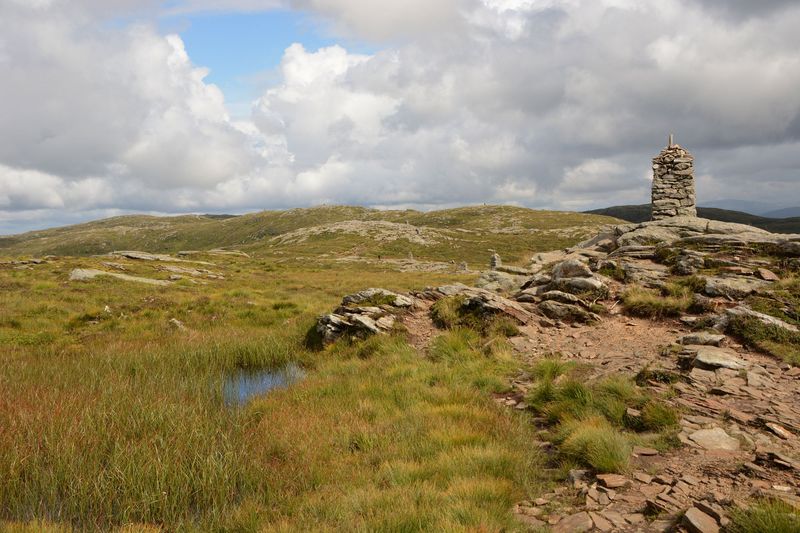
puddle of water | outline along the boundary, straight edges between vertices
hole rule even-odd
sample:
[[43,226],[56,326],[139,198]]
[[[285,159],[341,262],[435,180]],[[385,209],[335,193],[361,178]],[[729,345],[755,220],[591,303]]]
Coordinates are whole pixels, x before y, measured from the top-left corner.
[[304,373],[301,368],[293,363],[277,369],[268,369],[256,371],[242,369],[226,377],[223,387],[223,396],[225,404],[230,407],[246,404],[253,397],[265,394],[272,390],[287,387],[304,377]]

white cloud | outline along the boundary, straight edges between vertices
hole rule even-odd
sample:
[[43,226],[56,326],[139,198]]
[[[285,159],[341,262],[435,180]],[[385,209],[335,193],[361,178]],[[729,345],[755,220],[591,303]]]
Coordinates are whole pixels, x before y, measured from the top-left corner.
[[[697,158],[701,199],[738,194],[781,203],[799,203],[800,77],[800,8],[789,2],[771,2],[764,11],[754,12],[741,3],[722,11],[701,0],[444,0],[438,1],[294,0],[289,5],[327,19],[337,31],[375,42],[379,52],[355,55],[339,45],[312,51],[297,43],[286,50],[274,84],[254,104],[251,121],[231,121],[220,89],[206,82],[207,70],[193,63],[178,36],[162,36],[146,20],[130,26],[106,25],[101,17],[134,13],[145,19],[165,6],[156,0],[0,1],[0,215],[0,220],[34,209],[53,213],[107,209],[231,211],[327,202],[425,206],[508,201],[538,207],[584,207],[646,201],[649,161],[672,130]],[[278,4],[270,0],[187,0],[170,4],[175,11],[265,10]]]

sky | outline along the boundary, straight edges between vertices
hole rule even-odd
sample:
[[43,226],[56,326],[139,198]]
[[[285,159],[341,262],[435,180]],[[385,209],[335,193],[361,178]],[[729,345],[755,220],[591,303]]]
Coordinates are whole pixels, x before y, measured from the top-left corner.
[[800,2],[793,0],[279,0],[0,0],[0,235],[129,213],[234,213],[329,204],[426,209],[484,203],[575,210],[649,201],[650,161],[666,143],[669,132],[695,156],[699,203],[735,198],[781,208],[800,204]]

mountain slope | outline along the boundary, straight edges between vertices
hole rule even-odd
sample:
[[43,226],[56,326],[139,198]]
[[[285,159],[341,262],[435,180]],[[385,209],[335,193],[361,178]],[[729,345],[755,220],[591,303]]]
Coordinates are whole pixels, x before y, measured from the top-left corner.
[[528,253],[567,246],[593,233],[599,226],[620,221],[609,217],[578,213],[543,211],[507,206],[477,206],[427,212],[408,210],[384,211],[360,207],[326,206],[317,208],[268,211],[226,218],[198,215],[172,217],[122,216],[88,223],[0,238],[0,256],[36,255],[95,255],[117,250],[141,250],[152,252],[174,253],[183,250],[207,250],[215,248],[236,248],[258,255],[274,255],[292,257],[335,257],[364,256],[404,258],[411,254],[420,259],[440,261],[487,261],[491,249],[496,249],[509,261],[519,261]]
[[[750,225],[776,233],[800,233],[800,217],[788,218],[769,218],[742,212],[708,207],[698,207],[698,217],[727,222],[732,222]],[[640,205],[618,206],[587,211],[587,213],[614,217],[631,222],[639,223],[650,220],[651,213],[649,204]]]

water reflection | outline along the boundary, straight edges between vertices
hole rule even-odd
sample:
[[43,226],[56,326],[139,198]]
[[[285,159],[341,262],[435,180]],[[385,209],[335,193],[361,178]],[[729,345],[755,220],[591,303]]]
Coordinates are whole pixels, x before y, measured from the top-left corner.
[[226,377],[223,387],[223,397],[226,405],[232,407],[245,404],[253,397],[264,394],[277,388],[284,388],[303,378],[304,374],[301,368],[293,363],[277,369],[268,369],[255,371],[242,369]]

